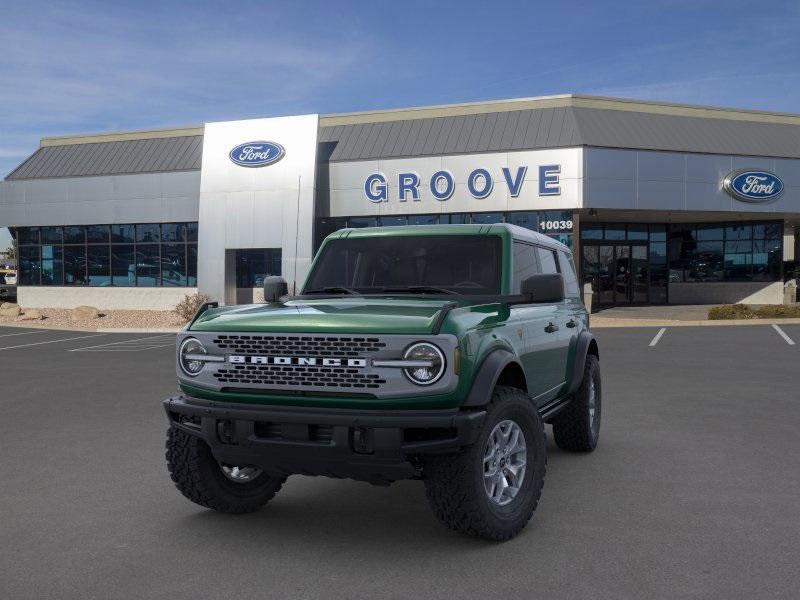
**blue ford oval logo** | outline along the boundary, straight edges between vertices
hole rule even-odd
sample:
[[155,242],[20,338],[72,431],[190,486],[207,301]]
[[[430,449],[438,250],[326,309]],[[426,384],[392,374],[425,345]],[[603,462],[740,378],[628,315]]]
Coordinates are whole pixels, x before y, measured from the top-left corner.
[[723,182],[723,186],[726,192],[737,200],[754,203],[765,202],[779,198],[784,190],[784,182],[776,175],[767,171],[751,170],[742,170],[733,172],[726,176]]
[[238,145],[231,150],[229,154],[231,161],[238,165],[245,167],[260,167],[276,163],[285,155],[285,149],[279,144],[267,141],[255,141],[245,143]]

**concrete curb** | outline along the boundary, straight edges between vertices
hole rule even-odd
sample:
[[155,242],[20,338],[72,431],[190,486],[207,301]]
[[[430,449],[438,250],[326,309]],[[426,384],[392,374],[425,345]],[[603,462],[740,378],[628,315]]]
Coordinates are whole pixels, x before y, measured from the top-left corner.
[[745,326],[781,324],[790,325],[800,324],[800,318],[788,318],[724,320],[670,320],[648,319],[617,319],[598,317],[591,317],[590,328],[613,328],[636,327],[678,327],[701,326]]
[[178,333],[182,328],[90,328],[82,328],[74,326],[62,325],[54,325],[46,324],[42,321],[32,321],[30,322],[12,322],[6,323],[0,322],[0,327],[4,327],[58,331],[67,331],[97,333]]

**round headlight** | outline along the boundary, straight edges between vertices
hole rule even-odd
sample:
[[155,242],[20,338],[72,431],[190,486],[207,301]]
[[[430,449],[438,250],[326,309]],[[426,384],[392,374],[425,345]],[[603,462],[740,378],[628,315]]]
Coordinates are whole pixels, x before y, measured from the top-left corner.
[[179,356],[179,362],[182,370],[188,375],[192,377],[198,375],[203,368],[205,361],[197,359],[197,355],[206,355],[206,350],[202,344],[196,339],[190,337],[183,341],[180,347]]
[[421,364],[417,366],[406,367],[404,371],[407,377],[414,383],[420,385],[429,385],[434,383],[440,379],[444,372],[445,368],[445,359],[443,354],[439,348],[432,344],[424,342],[419,342],[408,347],[404,354],[404,360],[411,361],[417,361]]

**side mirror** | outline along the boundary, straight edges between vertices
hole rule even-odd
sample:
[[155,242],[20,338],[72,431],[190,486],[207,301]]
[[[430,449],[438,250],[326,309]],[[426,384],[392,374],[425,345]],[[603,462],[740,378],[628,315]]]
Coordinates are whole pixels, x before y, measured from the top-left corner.
[[538,303],[554,303],[561,302],[565,299],[564,290],[564,283],[563,276],[557,273],[534,274],[521,282],[521,294],[529,298],[531,302]]
[[268,303],[277,303],[281,297],[288,294],[288,287],[286,282],[281,276],[269,276],[264,278],[264,284],[263,288],[264,292],[264,301]]

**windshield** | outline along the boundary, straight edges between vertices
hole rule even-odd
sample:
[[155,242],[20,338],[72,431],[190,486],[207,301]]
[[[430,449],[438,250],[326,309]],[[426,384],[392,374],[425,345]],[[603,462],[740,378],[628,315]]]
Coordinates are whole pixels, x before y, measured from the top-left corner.
[[492,235],[450,235],[446,236],[391,236],[332,240],[325,246],[306,283],[303,293],[331,293],[336,294],[393,293],[495,295],[500,294],[500,281],[502,250],[500,237]]

